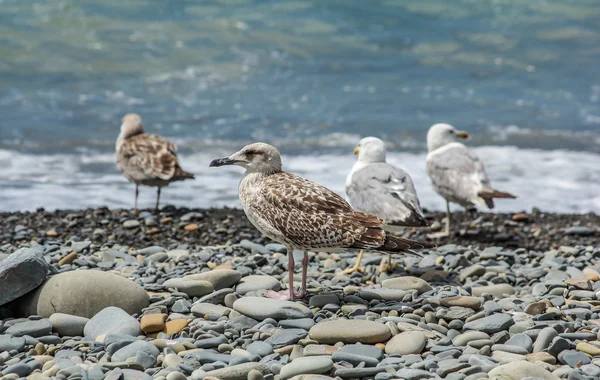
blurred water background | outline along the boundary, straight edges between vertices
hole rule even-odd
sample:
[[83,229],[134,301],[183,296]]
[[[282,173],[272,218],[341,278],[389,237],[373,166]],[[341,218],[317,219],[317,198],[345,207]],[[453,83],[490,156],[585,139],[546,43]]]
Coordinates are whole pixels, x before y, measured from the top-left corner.
[[[433,192],[425,172],[425,134],[431,124],[444,121],[471,132],[470,144],[481,157],[496,188],[520,195],[518,200],[497,201],[497,211],[529,210],[534,207],[557,212],[600,212],[600,2],[596,0],[434,0],[374,1],[352,0],[272,1],[60,0],[52,1],[0,0],[0,210],[75,208],[91,206],[132,207],[133,187],[115,169],[114,144],[123,114],[131,112],[142,114],[146,130],[171,138],[178,144],[183,168],[197,174],[197,180],[174,184],[163,192],[164,202],[187,207],[238,206],[237,189],[241,169],[208,169],[209,160],[235,151],[248,142],[260,140],[275,144],[284,155],[284,168],[326,185],[343,194],[345,178],[355,159],[351,151],[360,138],[371,134],[387,140],[390,160],[412,174],[424,208],[443,209],[443,200]],[[141,207],[152,207],[155,191],[142,187]]]

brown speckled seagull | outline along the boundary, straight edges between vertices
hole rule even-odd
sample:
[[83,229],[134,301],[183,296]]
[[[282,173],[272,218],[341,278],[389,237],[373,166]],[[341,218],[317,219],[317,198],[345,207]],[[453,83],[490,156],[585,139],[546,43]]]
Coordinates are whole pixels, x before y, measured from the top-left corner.
[[[263,143],[253,143],[228,157],[213,160],[209,166],[237,165],[247,169],[239,185],[239,196],[244,210],[248,218],[258,230],[268,237],[285,245],[288,251],[288,268],[289,284],[288,291],[281,294],[272,292],[266,296],[283,299],[297,299],[306,297],[306,287],[308,259],[307,251],[322,252],[334,252],[365,249],[388,253],[403,252],[416,254],[410,250],[435,247],[432,244],[394,237],[383,229],[385,222],[373,215],[354,210],[344,199],[332,191],[318,184],[283,171],[280,154],[273,146]],[[295,296],[293,286],[294,258],[292,253],[294,249],[304,251],[304,257],[302,263],[302,286],[299,296]]]
[[176,148],[173,143],[157,135],[144,133],[141,116],[134,114],[128,114],[122,119],[121,131],[116,142],[117,167],[129,181],[136,184],[134,209],[137,209],[137,200],[139,192],[138,186],[141,185],[157,187],[157,196],[155,210],[158,210],[161,188],[172,182],[188,179],[193,179],[194,175],[183,170],[179,165],[176,153]]

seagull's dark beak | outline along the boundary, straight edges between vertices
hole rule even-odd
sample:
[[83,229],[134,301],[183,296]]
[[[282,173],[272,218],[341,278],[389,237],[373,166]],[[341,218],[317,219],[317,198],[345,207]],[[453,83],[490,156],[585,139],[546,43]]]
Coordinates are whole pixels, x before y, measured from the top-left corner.
[[236,161],[231,159],[228,157],[222,157],[224,158],[219,158],[212,161],[209,165],[209,167],[218,167],[228,165],[233,165],[237,162]]

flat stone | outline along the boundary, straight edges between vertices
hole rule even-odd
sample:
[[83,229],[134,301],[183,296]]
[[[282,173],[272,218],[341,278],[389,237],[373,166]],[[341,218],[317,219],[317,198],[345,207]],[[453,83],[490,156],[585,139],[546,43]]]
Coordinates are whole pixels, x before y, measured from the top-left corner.
[[163,313],[159,313],[155,314],[149,314],[143,315],[140,321],[141,330],[146,333],[151,333],[160,331],[164,329],[165,323],[166,318],[167,319],[168,315]]
[[190,321],[186,319],[174,319],[176,320],[167,321],[163,330],[161,331],[163,332],[170,336],[170,335],[181,332],[185,327],[187,327]]
[[20,337],[15,337],[8,335],[2,334],[0,337],[0,352],[16,350],[16,351],[20,351],[25,348],[26,342],[24,338]]
[[383,351],[379,347],[370,345],[362,344],[351,344],[343,346],[339,350],[339,351],[373,358],[379,361],[383,358]]
[[281,380],[287,380],[297,375],[306,374],[321,374],[330,371],[333,367],[333,362],[330,357],[318,356],[313,356],[315,357],[298,358],[286,365],[281,369],[280,376]]
[[242,278],[239,282],[236,288],[236,292],[241,295],[260,290],[271,290],[276,291],[280,290],[281,286],[280,281],[275,278],[271,276],[263,275],[251,275]]
[[257,370],[264,374],[270,373],[270,372],[265,364],[254,362],[244,363],[226,367],[226,368],[219,369],[207,372],[205,375],[205,379],[210,378],[222,380],[247,380],[248,374],[253,370]]
[[408,290],[417,290],[418,294],[421,294],[428,291],[432,290],[431,285],[422,279],[420,278],[408,276],[387,279],[382,282],[382,287],[387,288],[393,289]]
[[556,365],[556,358],[548,353],[546,352],[536,352],[529,354],[525,355],[528,361],[533,362],[539,361],[554,365],[555,363]]
[[479,340],[486,339],[484,340],[489,340],[490,336],[486,333],[481,331],[468,331],[455,337],[452,342],[456,346],[466,346],[469,342]]
[[590,344],[586,342],[581,342],[577,344],[576,349],[578,351],[580,351],[592,356],[600,356],[600,347]]
[[116,307],[107,307],[91,318],[84,328],[84,336],[94,339],[101,335],[116,334],[124,334],[136,337],[140,332],[140,324],[136,319],[132,317],[125,311]]
[[43,254],[43,249],[40,245],[30,248],[22,248],[9,255],[6,259],[0,261],[0,278],[3,279],[0,283],[0,306],[4,305],[26,294],[34,289],[44,282],[46,278],[53,270],[51,266],[45,260]]
[[299,319],[281,320],[280,320],[278,325],[284,328],[299,328],[309,331],[315,324],[314,320],[311,318],[303,318]]
[[402,355],[419,354],[422,352],[427,342],[427,338],[421,331],[405,331],[393,337],[385,344],[385,352],[388,354],[398,354]]
[[476,313],[471,309],[457,306],[452,306],[448,308],[441,307],[443,308],[437,308],[435,316],[439,319],[443,319],[447,321],[454,320],[465,320]]
[[52,324],[53,330],[61,336],[83,336],[83,332],[85,325],[89,322],[88,318],[72,315],[61,313],[53,313],[49,318],[49,322]]
[[515,289],[511,285],[507,284],[495,284],[495,285],[472,287],[472,295],[478,297],[485,293],[489,294],[497,298],[502,298],[506,295],[512,295],[516,293]]
[[570,345],[569,341],[563,338],[555,338],[552,342],[548,348],[548,352],[552,355],[556,357],[558,357],[561,352],[569,349]]
[[309,307],[314,307],[321,308],[326,305],[329,304],[334,304],[338,305],[340,301],[339,296],[335,294],[319,294],[321,295],[316,295],[310,298],[309,303]]
[[156,346],[149,342],[140,340],[138,340],[120,349],[114,353],[111,357],[111,362],[121,362],[125,361],[130,358],[135,358],[138,352],[142,352],[148,355],[154,359],[158,356],[160,352]]
[[26,335],[33,337],[39,337],[47,335],[52,331],[52,326],[47,319],[42,319],[38,320],[30,320],[22,322],[16,323],[8,328],[4,333],[11,335],[15,337],[20,337]]
[[558,335],[557,331],[551,327],[547,327],[542,329],[538,335],[534,343],[533,348],[533,352],[540,352],[544,350],[549,347],[554,338]]
[[521,333],[518,334],[514,334],[509,340],[505,342],[506,345],[510,345],[517,346],[523,348],[529,352],[531,352],[533,344],[533,341],[528,335]]
[[174,288],[181,292],[186,294],[191,297],[200,297],[213,292],[214,290],[212,283],[202,280],[197,280],[182,278],[174,278],[166,281],[162,284],[166,288]]
[[310,329],[309,334],[310,339],[315,340],[322,344],[331,344],[339,342],[348,343],[354,343],[373,344],[383,342],[389,339],[391,335],[390,329],[385,325],[381,323],[371,321],[354,319],[354,320],[339,319],[337,320],[326,321],[318,323]]
[[79,270],[61,273],[53,276],[36,290],[21,298],[19,303],[23,315],[39,315],[43,317],[49,317],[55,313],[60,313],[91,318],[106,307],[113,306],[121,309],[130,314],[140,313],[142,309],[149,305],[149,296],[141,287],[134,282],[122,276],[96,270]]
[[474,264],[462,270],[462,271],[459,275],[459,280],[464,282],[467,278],[475,276],[481,276],[486,273],[486,268],[483,266],[479,264]]
[[523,361],[527,360],[525,356],[523,355],[517,354],[501,351],[496,351],[491,354],[492,359],[493,359],[499,363],[503,364],[504,363],[508,363],[518,361]]
[[407,291],[399,289],[379,288],[365,288],[360,291],[359,296],[365,300],[380,299],[386,301],[402,301],[406,295],[411,293]]
[[235,270],[227,269],[215,269],[210,271],[204,272],[197,274],[188,275],[183,277],[184,279],[188,279],[206,281],[210,282],[213,286],[214,290],[218,290],[226,288],[230,288],[239,282],[242,277],[241,273]]
[[566,350],[561,352],[558,356],[558,358],[561,363],[569,365],[572,368],[577,368],[581,366],[581,365],[590,364],[591,360],[589,356],[583,352],[572,350]]
[[451,297],[439,299],[440,306],[447,307],[457,306],[471,309],[475,311],[479,310],[481,306],[481,302],[479,298],[475,297],[465,296],[455,296]]
[[430,379],[435,377],[433,373],[424,370],[418,369],[404,368],[400,368],[396,374],[397,378],[408,380],[413,380]]
[[127,220],[122,223],[123,228],[128,229],[132,229],[136,228],[140,226],[140,222],[139,221],[134,219],[129,219],[131,220]]
[[3,376],[11,374],[19,375],[14,378],[24,377],[28,376],[32,371],[33,370],[31,367],[24,363],[16,363],[5,368],[1,373]]
[[312,317],[312,312],[305,306],[299,303],[260,297],[244,297],[235,301],[233,305],[234,310],[242,314],[258,320],[263,320],[267,318],[272,318],[276,320],[287,319],[291,319],[308,318]]
[[511,316],[507,314],[495,314],[490,316],[482,318],[469,322],[464,325],[464,329],[469,330],[475,330],[491,334],[504,330],[506,330],[515,323]]
[[211,320],[215,320],[223,316],[227,316],[234,310],[221,305],[217,305],[209,303],[197,303],[192,307],[191,311],[194,316],[204,318]]
[[573,226],[575,227],[570,227],[566,229],[565,230],[565,234],[569,235],[573,235],[586,236],[592,235],[596,232],[593,229],[586,226]]
[[256,341],[249,344],[246,348],[246,350],[252,354],[257,355],[261,357],[263,357],[272,353],[273,353],[273,347],[271,344],[261,341]]
[[536,378],[546,380],[559,380],[559,378],[540,366],[526,361],[516,361],[518,362],[509,363],[496,367],[489,372],[489,378],[493,380],[521,380],[527,377]]
[[267,339],[266,338],[265,342],[270,344],[274,347],[277,348],[297,343],[301,339],[305,338],[308,333],[305,329],[283,329],[276,333]]

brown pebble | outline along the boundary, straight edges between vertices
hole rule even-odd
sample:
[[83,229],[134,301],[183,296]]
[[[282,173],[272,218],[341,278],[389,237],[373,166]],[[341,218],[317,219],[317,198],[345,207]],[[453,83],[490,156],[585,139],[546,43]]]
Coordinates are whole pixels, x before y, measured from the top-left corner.
[[60,265],[66,265],[74,263],[72,262],[77,258],[77,254],[76,252],[72,252],[70,253],[59,260],[58,263]]
[[155,228],[152,228],[146,231],[146,234],[150,235],[158,233],[161,231],[159,228],[153,227]]
[[177,319],[175,320],[169,321],[165,323],[165,328],[161,331],[169,335],[180,332],[189,324],[189,320],[183,319]]
[[183,228],[187,231],[195,231],[199,229],[199,228],[198,224],[194,223],[184,226],[186,227]]
[[169,223],[173,221],[173,218],[170,217],[166,217],[162,219],[161,218],[160,223]]
[[163,313],[158,314],[147,314],[142,317],[140,322],[141,326],[141,330],[146,333],[152,333],[160,331],[165,328],[165,321],[168,316]]
[[528,215],[525,213],[520,213],[513,215],[512,218],[513,221],[524,222],[528,220]]
[[45,345],[42,343],[37,343],[35,347],[35,351],[37,352],[37,355],[43,355],[46,351]]
[[54,230],[50,230],[46,232],[46,236],[51,237],[57,237],[58,235],[58,233]]

